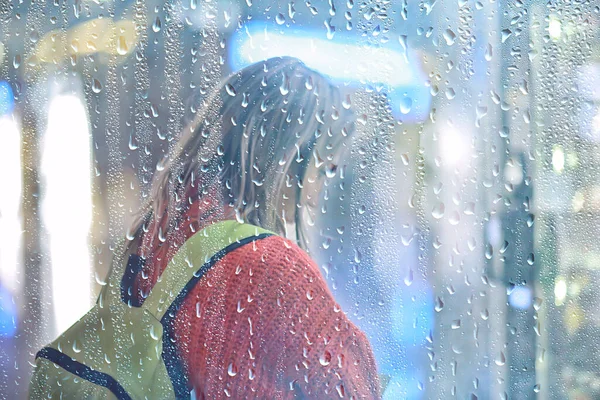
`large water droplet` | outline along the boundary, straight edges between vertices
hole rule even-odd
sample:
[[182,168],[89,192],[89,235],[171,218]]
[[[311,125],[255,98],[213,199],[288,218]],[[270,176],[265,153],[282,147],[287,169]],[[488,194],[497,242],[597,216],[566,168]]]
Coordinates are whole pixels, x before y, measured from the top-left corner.
[[92,91],[95,93],[99,93],[101,92],[103,87],[102,86],[101,82],[97,79],[94,78],[92,84]]
[[450,225],[458,225],[460,222],[460,215],[457,211],[453,211],[449,218]]
[[333,26],[331,22],[333,20],[330,18],[328,18],[324,23],[325,26],[327,31],[326,37],[330,40],[334,37],[336,29],[335,26]]
[[512,35],[512,31],[509,29],[503,29],[501,32],[501,42],[503,43]]
[[539,311],[543,303],[543,299],[539,298],[540,297],[535,297],[534,299],[533,306],[536,311]]
[[74,352],[76,353],[80,353],[81,351],[81,346],[79,342],[75,339],[72,346]]
[[16,70],[17,69],[20,67],[21,63],[21,56],[18,54],[14,56],[13,61],[13,66]]
[[506,358],[503,352],[501,351],[497,357],[496,357],[495,361],[496,365],[501,366],[503,366],[506,362]]
[[238,370],[236,365],[234,363],[230,363],[228,367],[228,375],[231,377],[233,377],[237,375],[238,374]]
[[117,40],[117,53],[120,55],[125,55],[127,54],[129,50],[129,46],[127,44],[126,40],[124,36],[119,36]]
[[435,306],[434,308],[436,312],[439,312],[443,310],[444,304],[443,300],[439,297],[437,297],[435,302]]
[[329,351],[325,351],[319,358],[319,361],[321,365],[326,366],[330,364],[331,363],[331,359],[332,357],[330,352]]
[[492,44],[488,44],[485,51],[484,56],[487,61],[491,61],[491,60],[493,56],[493,49],[491,45]]
[[432,216],[436,219],[440,219],[444,216],[445,210],[445,206],[443,202],[439,202],[433,209],[432,212]]
[[152,26],[152,30],[155,32],[159,32],[160,31],[162,26],[160,18],[157,16]]
[[490,260],[492,258],[493,254],[493,248],[491,244],[487,244],[485,250],[485,255],[486,259]]
[[413,283],[414,279],[414,275],[412,269],[409,269],[409,270],[405,278],[404,277],[404,282],[406,286],[410,286]]
[[234,87],[229,83],[228,82],[225,86],[226,91],[231,97],[236,96],[236,91]]
[[450,46],[454,44],[456,39],[456,35],[452,30],[448,29],[446,29],[443,34],[443,36],[445,40],[447,45]]
[[412,99],[409,97],[403,97],[400,101],[400,110],[402,114],[407,114],[411,111],[412,105]]
[[156,330],[155,326],[153,325],[151,325],[150,328],[150,335],[153,340],[159,340],[159,334]]

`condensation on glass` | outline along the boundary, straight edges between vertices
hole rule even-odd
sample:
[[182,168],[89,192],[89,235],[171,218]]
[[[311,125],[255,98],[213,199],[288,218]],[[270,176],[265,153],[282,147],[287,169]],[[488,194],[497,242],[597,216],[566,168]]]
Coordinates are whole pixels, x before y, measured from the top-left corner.
[[593,2],[487,1],[422,1],[328,0],[306,1],[228,0],[221,1],[57,0],[50,2],[0,2],[0,366],[0,398],[25,398],[35,353],[88,311],[105,284],[113,253],[141,204],[147,200],[153,175],[164,167],[165,158],[209,91],[225,77],[259,60],[281,56],[295,57],[336,84],[344,95],[344,107],[354,112],[358,134],[346,143],[351,153],[342,168],[328,170],[328,185],[320,192],[316,211],[310,218],[309,252],[343,311],[367,335],[375,355],[384,399],[472,398],[491,399],[591,399],[600,397],[598,283],[600,192],[598,182],[600,126],[600,7]]

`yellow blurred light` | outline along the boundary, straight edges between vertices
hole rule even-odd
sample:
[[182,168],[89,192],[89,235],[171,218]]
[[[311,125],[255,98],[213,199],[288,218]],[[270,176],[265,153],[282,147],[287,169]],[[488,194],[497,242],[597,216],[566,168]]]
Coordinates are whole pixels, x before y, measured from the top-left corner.
[[555,305],[559,306],[564,304],[565,298],[566,300],[567,290],[567,284],[565,279],[561,277],[560,277],[556,279],[554,291],[555,299]]
[[564,317],[565,326],[568,334],[572,335],[580,328],[582,324],[585,320],[585,315],[582,309],[578,305],[570,304],[566,306]]
[[572,208],[574,212],[578,212],[582,210],[585,203],[585,200],[583,195],[581,192],[577,191],[574,195],[572,199]]
[[568,152],[566,156],[566,162],[567,166],[571,168],[575,168],[578,164],[579,161],[578,156],[576,152]]
[[137,35],[135,24],[132,20],[120,20],[116,22],[107,18],[95,19],[77,25],[65,32],[60,29],[50,31],[40,39],[32,55],[40,62],[57,64],[67,57],[74,55],[84,55],[98,52],[113,55],[125,56],[132,52],[137,43]]

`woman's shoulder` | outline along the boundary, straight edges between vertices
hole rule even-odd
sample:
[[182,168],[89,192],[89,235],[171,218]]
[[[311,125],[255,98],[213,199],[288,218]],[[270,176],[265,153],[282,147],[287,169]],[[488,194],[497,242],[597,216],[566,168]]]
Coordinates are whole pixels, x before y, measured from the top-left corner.
[[321,291],[327,288],[325,281],[317,265],[307,252],[292,240],[270,232],[266,234],[259,232],[242,241],[225,254],[217,264],[218,268],[224,268],[234,275],[239,274],[252,273],[252,282],[267,285],[302,287],[306,285],[315,286],[314,291]]
[[258,240],[246,243],[244,247],[246,252],[252,252],[255,257],[260,257],[262,261],[273,267],[294,267],[311,270],[318,271],[316,264],[307,252],[292,240],[277,234],[270,233],[263,236]]

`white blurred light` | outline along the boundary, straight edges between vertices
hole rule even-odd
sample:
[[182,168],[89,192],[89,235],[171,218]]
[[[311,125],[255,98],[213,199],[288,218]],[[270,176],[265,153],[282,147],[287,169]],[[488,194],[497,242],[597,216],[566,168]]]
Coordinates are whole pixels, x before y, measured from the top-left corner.
[[0,159],[0,205],[0,283],[13,293],[18,293],[21,286],[20,275],[22,264],[20,257],[22,234],[22,225],[20,217],[20,207],[22,191],[21,160],[21,138],[19,124],[13,115],[0,116],[0,138],[3,149]]
[[555,305],[559,306],[560,305],[564,304],[565,299],[567,294],[567,285],[565,279],[559,277],[556,281],[554,290],[555,300]]
[[460,165],[467,165],[468,161],[471,156],[472,150],[471,144],[465,135],[452,127],[441,132],[439,138],[440,154],[445,164],[450,167],[454,167]]
[[584,205],[585,205],[585,200],[584,196],[581,192],[577,191],[576,191],[572,199],[572,208],[574,212],[578,212],[582,210]]
[[89,310],[91,299],[91,262],[88,244],[88,235],[92,218],[92,212],[90,144],[89,128],[86,111],[80,99],[73,95],[62,95],[54,98],[49,105],[47,130],[44,137],[41,167],[45,190],[41,208],[44,225],[49,235],[49,245],[52,274],[52,296],[57,330],[62,333]]
[[562,27],[561,23],[555,16],[551,16],[549,21],[549,25],[548,29],[550,37],[555,40],[560,38],[562,31]]
[[340,43],[329,40],[316,38],[314,34],[307,32],[287,35],[274,32],[265,31],[249,33],[242,42],[236,55],[245,62],[253,63],[262,60],[285,55],[300,59],[309,67],[336,79],[356,81],[377,82],[383,83],[393,86],[410,86],[420,81],[413,64],[409,64],[404,53],[387,48],[363,46],[351,43]]
[[532,292],[530,288],[526,286],[516,286],[510,293],[509,297],[509,301],[510,305],[516,308],[524,310],[530,307],[532,303]]
[[559,174],[564,170],[565,162],[565,157],[563,148],[557,145],[553,147],[552,154],[552,163],[554,171]]

